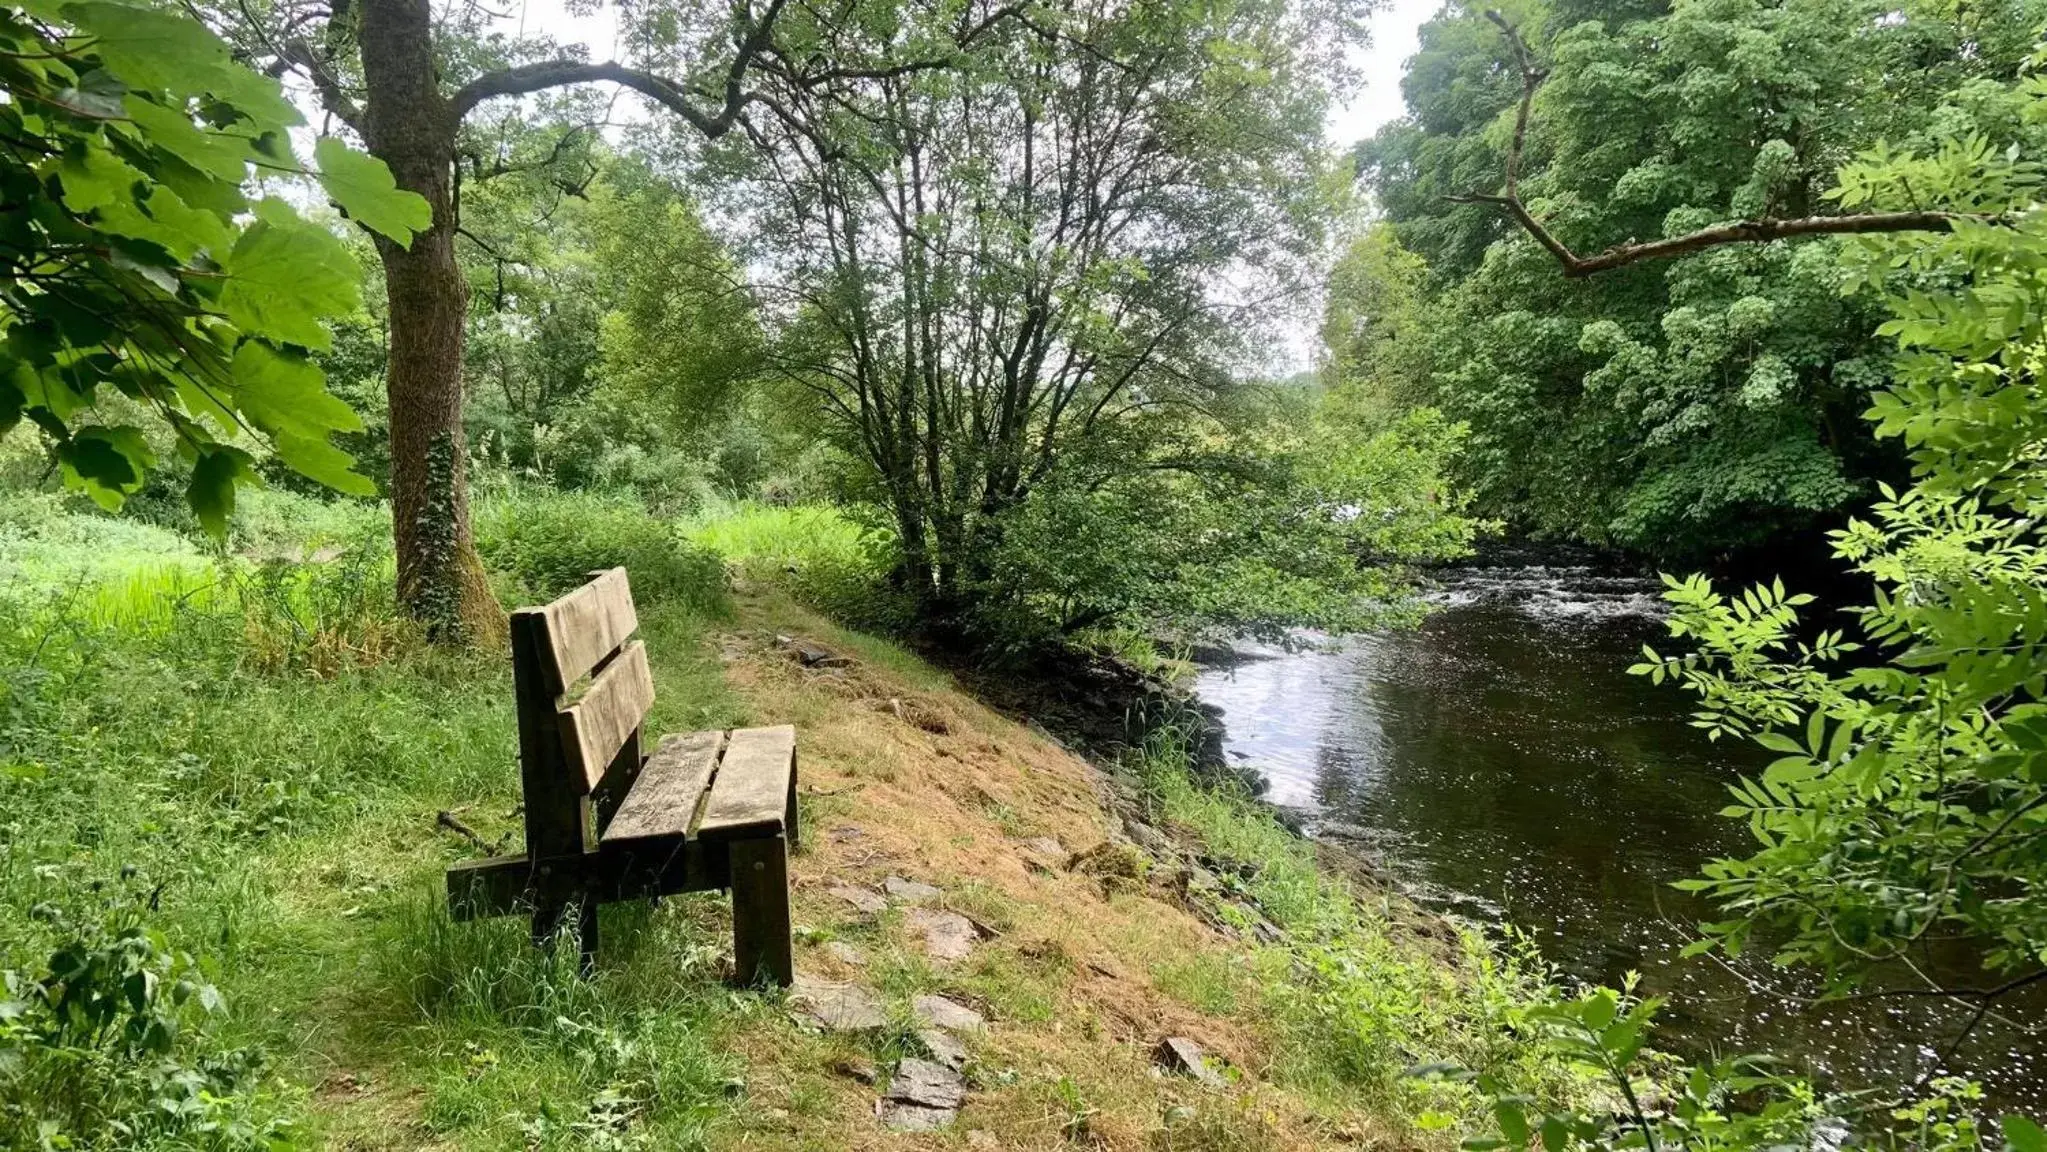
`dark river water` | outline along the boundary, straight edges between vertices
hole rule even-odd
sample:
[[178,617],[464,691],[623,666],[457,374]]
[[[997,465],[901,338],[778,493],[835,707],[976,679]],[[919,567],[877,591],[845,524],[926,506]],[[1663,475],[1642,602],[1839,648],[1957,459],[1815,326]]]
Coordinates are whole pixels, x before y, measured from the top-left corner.
[[[1202,674],[1197,692],[1224,712],[1227,752],[1267,778],[1270,801],[1306,813],[1317,833],[1359,843],[1427,904],[1490,926],[1517,925],[1559,969],[1578,978],[1613,983],[1638,970],[1646,992],[1666,996],[1660,1044],[1679,1051],[1769,1051],[1801,1061],[1825,1082],[1844,1087],[1910,1083],[1944,1050],[1967,1013],[1942,1001],[1903,999],[1813,1005],[1809,982],[1759,960],[1680,959],[1678,950],[1710,909],[1669,887],[1715,855],[1747,854],[1748,836],[1740,823],[1719,817],[1731,779],[1761,765],[1748,748],[1710,741],[1686,723],[1689,697],[1624,673],[1644,644],[1666,638],[1654,582],[1580,568],[1504,567],[1463,569],[1444,577],[1436,611],[1419,630],[1357,638],[1332,651],[1242,650],[1249,658]],[[1948,1067],[1985,1081],[1994,1104],[2046,1115],[2046,1006],[2037,999],[1977,1028]],[[1964,970],[1948,974],[1961,986],[1995,982]]]

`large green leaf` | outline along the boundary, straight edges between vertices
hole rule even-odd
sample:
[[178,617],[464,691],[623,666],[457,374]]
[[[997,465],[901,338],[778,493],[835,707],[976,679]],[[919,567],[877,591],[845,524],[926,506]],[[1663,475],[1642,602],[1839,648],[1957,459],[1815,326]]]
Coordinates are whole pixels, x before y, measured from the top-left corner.
[[362,428],[361,420],[347,404],[327,391],[321,370],[301,356],[276,349],[258,340],[245,341],[237,351],[232,364],[236,407],[255,427],[274,436],[295,435],[321,437],[332,431],[356,431]]
[[251,157],[249,140],[245,136],[201,128],[182,109],[170,108],[132,93],[123,101],[123,108],[129,118],[130,136],[174,155],[191,167],[223,181],[239,185],[246,177],[248,163]]
[[231,244],[232,233],[229,227],[212,213],[188,207],[170,188],[157,187],[143,200],[132,199],[111,205],[101,212],[100,224],[106,231],[159,245],[180,261],[190,261],[202,252],[219,253]]
[[89,144],[73,155],[67,155],[56,166],[63,204],[72,211],[83,214],[131,199],[136,185],[147,181],[145,175],[99,144]]
[[300,356],[251,339],[238,348],[233,363],[236,406],[249,422],[267,435],[284,463],[311,479],[348,494],[375,496],[375,485],[355,471],[353,457],[328,442],[331,432],[360,430],[363,425],[353,409],[327,391],[320,370]]
[[288,206],[277,200],[264,200],[257,205],[257,220],[245,230],[225,262],[226,280],[219,299],[230,320],[248,332],[274,340],[320,350],[331,348],[331,337],[320,318],[348,313],[360,305],[357,267],[340,240],[324,229],[298,219]]
[[91,40],[89,49],[132,88],[167,91],[177,98],[217,95],[268,127],[300,124],[303,118],[284,97],[276,81],[237,64],[231,58],[228,46],[198,21],[177,12],[99,0],[64,5],[61,16]]
[[323,137],[314,145],[320,180],[328,195],[354,220],[398,243],[409,244],[414,234],[431,226],[433,211],[424,197],[397,188],[394,177],[382,160],[354,150],[335,137]]

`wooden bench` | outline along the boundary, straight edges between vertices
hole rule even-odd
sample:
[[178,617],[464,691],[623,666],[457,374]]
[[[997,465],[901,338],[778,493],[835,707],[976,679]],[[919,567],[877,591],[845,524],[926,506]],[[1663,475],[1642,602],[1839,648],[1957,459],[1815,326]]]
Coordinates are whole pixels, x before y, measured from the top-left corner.
[[[529,911],[536,941],[546,943],[572,915],[586,966],[596,950],[598,904],[691,891],[732,890],[736,977],[747,984],[767,977],[786,987],[793,977],[786,851],[797,839],[795,732],[790,726],[668,735],[645,757],[640,729],[655,696],[644,645],[632,637],[638,624],[625,569],[615,567],[545,607],[518,609],[510,620],[527,853],[457,864],[447,874],[449,905],[458,919]],[[587,689],[570,693],[588,675]]]

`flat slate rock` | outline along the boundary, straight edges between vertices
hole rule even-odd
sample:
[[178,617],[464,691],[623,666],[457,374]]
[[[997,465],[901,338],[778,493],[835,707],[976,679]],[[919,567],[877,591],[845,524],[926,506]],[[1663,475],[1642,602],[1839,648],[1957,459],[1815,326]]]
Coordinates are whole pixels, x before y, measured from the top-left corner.
[[882,1100],[876,1102],[876,1110],[886,1127],[893,1131],[913,1133],[939,1131],[949,1128],[957,1116],[957,1108],[933,1108],[890,1100]]
[[905,1057],[900,1061],[885,1097],[889,1101],[936,1109],[956,1109],[965,1101],[966,1087],[963,1077],[957,1072],[938,1063],[915,1057]]
[[889,897],[901,901],[914,904],[936,899],[942,895],[941,890],[930,885],[907,879],[901,876],[891,875],[884,880],[883,887]]
[[979,939],[979,933],[971,921],[955,912],[915,908],[906,913],[905,921],[914,930],[923,934],[927,953],[935,959],[945,961],[959,960],[968,956]]
[[833,940],[825,943],[823,949],[825,953],[841,963],[851,966],[860,967],[867,965],[867,957],[861,949],[845,941]]
[[1227,1079],[1207,1063],[1203,1049],[1194,1041],[1185,1037],[1168,1037],[1162,1041],[1155,1053],[1155,1059],[1160,1066],[1171,1072],[1187,1075],[1210,1087],[1227,1087]]
[[798,974],[788,993],[787,1004],[802,1016],[828,1031],[843,1032],[870,1031],[887,1026],[887,1016],[881,1002],[871,990],[856,984],[833,982]]
[[917,1031],[916,1036],[933,1060],[955,1071],[962,1070],[968,1057],[967,1049],[958,1038],[947,1032],[934,1028],[927,1028]]
[[941,996],[925,995],[914,998],[913,1011],[918,1020],[935,1028],[958,1032],[978,1032],[985,1029],[985,1018],[976,1010]]
[[828,894],[836,897],[851,905],[860,911],[871,915],[881,913],[887,906],[887,901],[882,896],[867,889],[846,885],[839,885],[827,890]]

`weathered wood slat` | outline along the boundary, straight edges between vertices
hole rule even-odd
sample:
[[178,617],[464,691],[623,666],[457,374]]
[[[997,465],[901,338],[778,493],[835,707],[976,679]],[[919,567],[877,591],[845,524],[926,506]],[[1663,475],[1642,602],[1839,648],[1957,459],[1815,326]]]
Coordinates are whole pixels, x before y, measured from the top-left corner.
[[782,833],[794,785],[795,729],[786,726],[735,730],[730,735],[719,769],[713,780],[696,835],[704,840],[726,840]]
[[730,847],[663,838],[609,844],[592,853],[534,860],[518,855],[458,862],[446,871],[450,911],[459,920],[531,911],[587,899],[601,903],[722,888],[730,886]]
[[548,690],[558,697],[620,647],[637,628],[637,617],[624,567],[604,571],[578,589],[543,607],[519,609],[514,615],[534,614],[543,618],[549,643],[543,646],[541,664]]
[[664,736],[656,752],[646,761],[632,789],[605,829],[602,840],[612,842],[660,836],[686,836],[717,764],[726,736],[721,730]]
[[560,733],[563,755],[572,779],[581,778],[586,791],[598,785],[616,752],[641,723],[653,701],[653,684],[643,642],[634,641],[600,672],[581,699],[560,713]]

